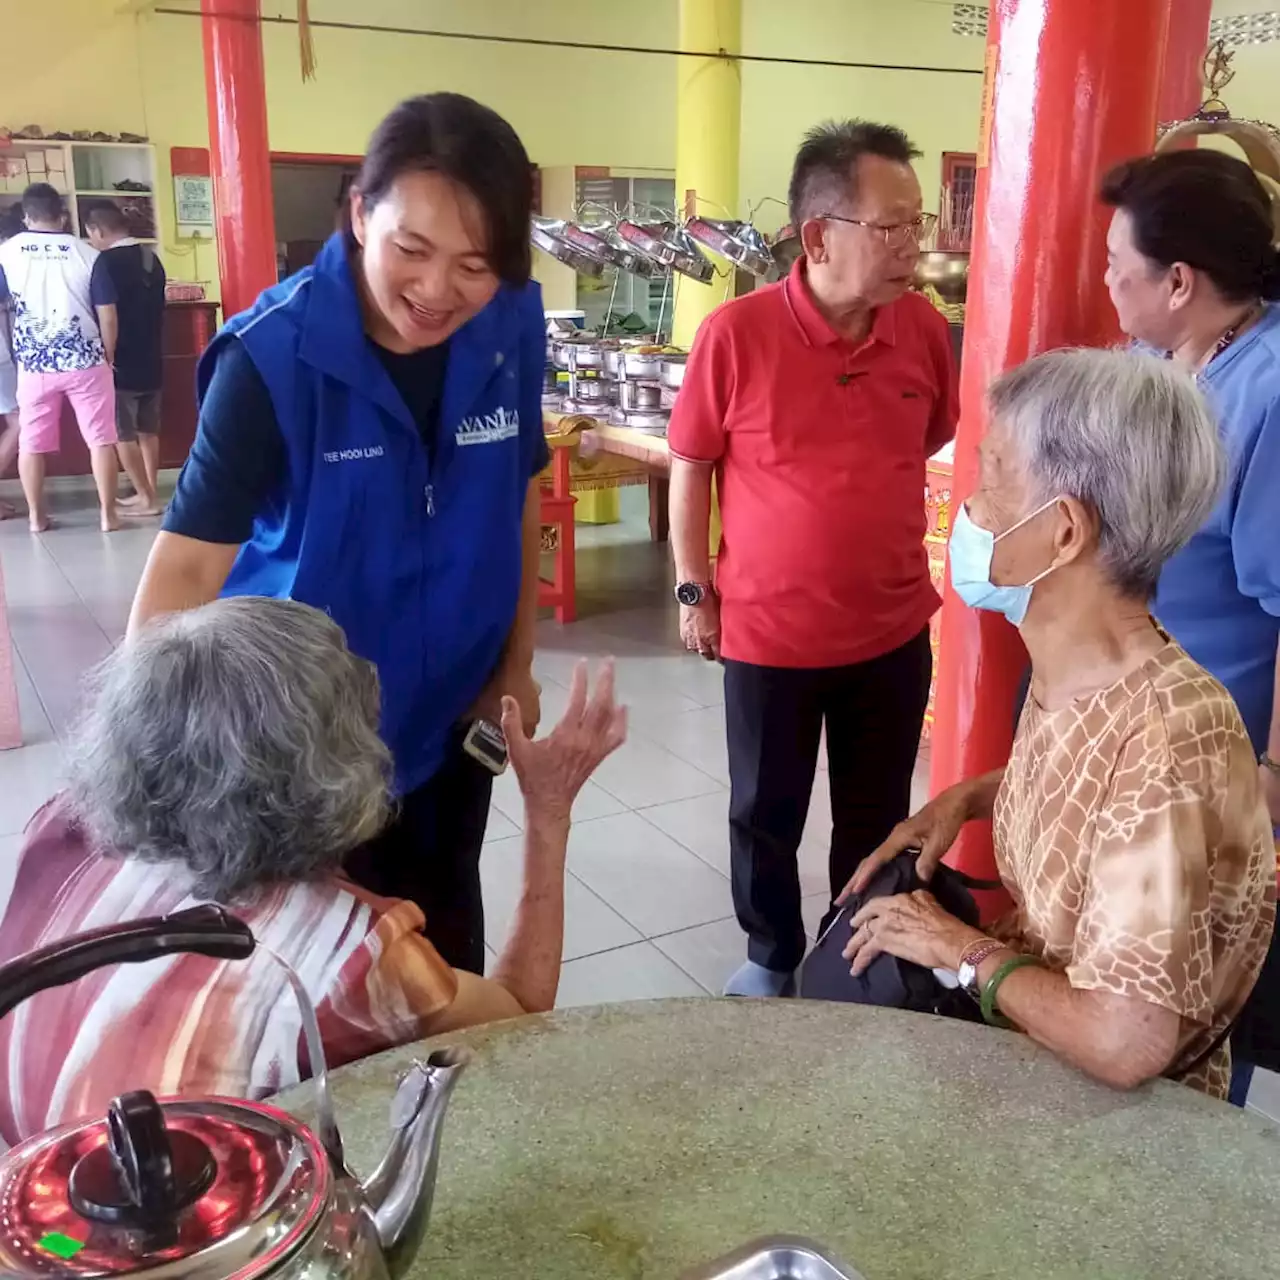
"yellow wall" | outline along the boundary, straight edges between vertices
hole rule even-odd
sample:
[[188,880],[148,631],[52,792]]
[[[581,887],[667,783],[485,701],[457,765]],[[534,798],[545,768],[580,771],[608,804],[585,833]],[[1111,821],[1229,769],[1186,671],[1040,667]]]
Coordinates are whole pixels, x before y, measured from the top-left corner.
[[[925,154],[917,164],[927,209],[937,211],[942,151],[976,151],[982,76],[749,63],[743,64],[740,195],[745,210],[766,196],[785,198],[791,160],[804,131],[825,119],[859,116],[902,126]],[[951,34],[951,6],[920,0],[749,0],[744,5],[742,41],[744,52],[766,52],[772,56],[880,63],[976,68],[983,66],[984,41]],[[761,226],[772,231],[786,219],[782,209],[766,205],[758,214]]]
[[[675,164],[675,62],[667,57],[498,45],[380,33],[315,30],[318,78],[304,85],[299,77],[296,27],[267,25],[264,32],[271,144],[278,151],[358,153],[381,113],[404,95],[441,88],[469,93],[493,105],[515,123],[535,161],[546,166],[582,164],[673,171]],[[174,240],[169,147],[208,145],[199,19],[153,14],[147,0],[8,0],[0,30],[0,124],[145,132],[156,142],[164,255],[174,277],[217,281],[214,246]],[[862,115],[901,123],[926,153],[919,166],[929,208],[937,204],[940,152],[975,148],[980,77],[846,68],[795,67],[743,63],[740,196],[742,212],[765,196],[784,197],[791,155],[804,129],[823,118]],[[950,34],[951,7],[936,0],[743,0],[743,50],[780,56],[980,68],[983,41]],[[666,47],[678,44],[678,0],[471,0],[311,0],[313,19]],[[1241,50],[1227,98],[1236,115],[1280,121],[1280,42]],[[1254,11],[1260,0],[1218,0],[1217,13]],[[264,13],[293,15],[293,0],[264,0]],[[784,219],[781,209],[766,206],[758,216],[770,230]],[[195,0],[163,0],[165,7],[196,8]]]
[[[296,27],[268,25],[264,30],[271,146],[278,151],[359,153],[381,114],[403,96],[434,89],[463,91],[490,103],[516,125],[534,161],[545,166],[581,164],[671,171],[675,166],[675,60],[668,57],[510,46],[379,33],[315,30],[318,78],[304,85],[299,74]],[[156,143],[163,252],[172,276],[216,282],[215,248],[174,239],[169,147],[208,145],[199,18],[153,14],[145,0],[13,0],[0,27],[0,124],[146,133]],[[980,77],[748,64],[743,67],[740,193],[743,210],[764,195],[784,196],[791,155],[804,129],[826,116],[868,115],[901,123],[928,153],[920,168],[930,208],[936,203],[939,151],[974,148]],[[744,0],[743,49],[787,56],[981,66],[982,41],[950,35],[950,8],[933,0]],[[312,19],[665,47],[678,44],[678,0],[537,0],[311,0]],[[293,0],[264,0],[264,14],[294,14]],[[770,229],[784,221],[780,209],[760,216]],[[194,0],[161,0],[165,8],[196,8]]]

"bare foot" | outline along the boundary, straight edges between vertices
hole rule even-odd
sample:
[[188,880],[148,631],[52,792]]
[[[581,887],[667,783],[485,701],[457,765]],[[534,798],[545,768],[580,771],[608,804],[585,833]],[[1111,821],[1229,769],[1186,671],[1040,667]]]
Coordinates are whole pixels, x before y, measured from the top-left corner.
[[125,497],[121,497],[117,499],[117,507],[130,508],[146,505],[146,500],[141,494],[135,493]]
[[100,523],[100,528],[103,533],[110,533],[121,530],[122,526],[118,518],[114,515],[107,517],[104,513]]
[[6,502],[0,501],[0,521],[15,518],[20,514],[19,509]]
[[48,531],[52,528],[53,524],[52,520],[47,517],[32,517],[30,520],[30,533],[38,535]]
[[140,518],[154,518],[164,514],[164,508],[157,503],[144,506],[129,506],[119,514],[127,518],[133,519]]

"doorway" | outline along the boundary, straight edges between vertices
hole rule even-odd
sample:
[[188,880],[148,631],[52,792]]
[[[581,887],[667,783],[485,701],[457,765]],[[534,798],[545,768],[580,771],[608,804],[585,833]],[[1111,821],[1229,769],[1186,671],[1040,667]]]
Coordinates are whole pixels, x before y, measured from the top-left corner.
[[280,279],[294,274],[313,261],[325,241],[338,226],[348,190],[358,171],[362,158],[358,156],[271,153],[271,167],[278,273]]

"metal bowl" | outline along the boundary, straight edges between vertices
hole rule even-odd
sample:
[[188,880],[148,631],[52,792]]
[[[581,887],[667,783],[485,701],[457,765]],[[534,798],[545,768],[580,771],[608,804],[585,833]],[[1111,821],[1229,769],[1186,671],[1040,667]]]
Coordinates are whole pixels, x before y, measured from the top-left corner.
[[930,251],[921,253],[914,276],[917,284],[932,286],[947,303],[960,303],[965,301],[970,260],[970,254],[959,252]]

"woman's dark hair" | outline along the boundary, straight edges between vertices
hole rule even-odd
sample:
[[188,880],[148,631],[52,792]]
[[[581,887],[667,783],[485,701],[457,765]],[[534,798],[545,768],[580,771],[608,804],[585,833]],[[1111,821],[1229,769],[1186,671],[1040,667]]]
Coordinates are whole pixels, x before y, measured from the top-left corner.
[[1205,273],[1227,301],[1243,302],[1260,297],[1268,300],[1280,298],[1280,258],[1273,243],[1275,232],[1270,195],[1246,162],[1215,150],[1187,150],[1151,156],[1126,162],[1106,174],[1100,191],[1103,202],[1130,215],[1136,247],[1147,258],[1165,268],[1180,262]]
[[501,280],[517,286],[528,283],[532,269],[530,222],[533,210],[533,178],[530,160],[516,132],[498,113],[468,97],[450,92],[413,97],[399,104],[377,126],[354,184],[361,198],[370,208],[385,196],[397,178],[407,172],[436,172],[458,184],[473,196],[485,215],[488,263]]

